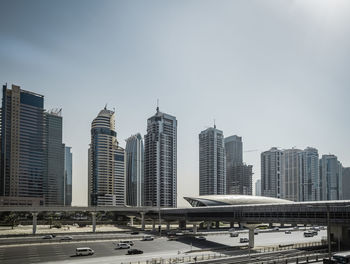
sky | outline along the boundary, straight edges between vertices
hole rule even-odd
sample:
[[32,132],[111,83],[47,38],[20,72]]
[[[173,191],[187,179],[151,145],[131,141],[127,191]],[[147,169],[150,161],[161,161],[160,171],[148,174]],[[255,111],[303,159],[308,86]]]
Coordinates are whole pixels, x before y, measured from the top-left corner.
[[116,110],[116,124],[117,138],[121,146],[125,147],[125,139],[139,131],[143,136],[146,132],[147,119],[155,113],[158,98],[161,111],[176,116],[178,123],[178,173],[178,207],[187,206],[182,196],[196,196],[199,192],[199,133],[213,124],[215,118],[217,128],[223,131],[225,136],[242,135],[244,152],[243,159],[245,163],[253,165],[253,182],[260,178],[260,154],[274,146],[282,148],[305,148],[309,146],[317,148],[320,155],[334,153],[345,166],[350,167],[350,0],[274,0],[224,0],[132,1],[46,0],[0,0],[0,82],[19,85],[24,89],[45,95],[45,109],[62,108],[64,144],[72,147],[73,157],[73,205],[87,205],[87,162],[91,123],[104,106]]

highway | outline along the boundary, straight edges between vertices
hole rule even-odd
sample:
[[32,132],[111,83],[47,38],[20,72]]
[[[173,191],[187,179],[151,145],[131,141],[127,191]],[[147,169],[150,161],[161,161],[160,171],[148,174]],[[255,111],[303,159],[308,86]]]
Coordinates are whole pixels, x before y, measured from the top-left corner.
[[[182,238],[178,241],[169,241],[164,237],[155,239],[154,241],[144,241],[136,240],[135,236],[133,240],[135,244],[132,248],[137,248],[144,251],[143,255],[130,256],[126,255],[127,249],[116,250],[114,244],[118,239],[106,240],[96,240],[96,234],[91,234],[90,238],[85,241],[78,242],[74,241],[75,237],[73,235],[73,241],[62,242],[53,240],[42,244],[26,245],[4,245],[0,246],[0,263],[5,264],[36,263],[47,263],[51,262],[60,263],[119,263],[128,261],[147,260],[161,256],[165,258],[181,256],[189,256],[185,253],[193,250],[192,256],[216,252],[220,252],[221,247],[245,245],[238,242],[239,238],[248,236],[246,233],[240,234],[240,237],[229,237],[228,232],[227,235],[208,235],[206,241],[200,241],[193,238]],[[322,230],[316,237],[306,238],[303,235],[303,231],[293,231],[291,235],[283,232],[262,232],[255,236],[255,243],[256,247],[295,243],[300,243],[320,241],[322,237],[326,236],[326,231]],[[76,247],[91,247],[95,252],[94,256],[78,257],[74,256]],[[225,254],[231,255],[231,253],[225,251]],[[200,250],[210,250],[203,252]]]

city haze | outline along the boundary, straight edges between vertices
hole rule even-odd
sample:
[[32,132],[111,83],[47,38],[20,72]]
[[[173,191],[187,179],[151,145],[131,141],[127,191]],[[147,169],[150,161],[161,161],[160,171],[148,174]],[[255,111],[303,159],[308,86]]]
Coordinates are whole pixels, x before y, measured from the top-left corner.
[[237,134],[243,139],[243,161],[253,165],[253,184],[260,176],[260,153],[272,147],[289,148],[295,147],[303,149],[309,146],[317,148],[320,155],[334,153],[346,168],[350,166],[349,120],[350,76],[350,3],[346,1],[297,1],[290,1],[59,1],[1,1],[0,34],[0,74],[2,83],[21,85],[22,89],[45,95],[45,109],[62,108],[63,124],[63,142],[72,147],[73,159],[73,205],[87,205],[87,161],[91,122],[105,105],[111,109],[115,108],[117,139],[124,148],[125,139],[138,132],[145,136],[148,118],[155,114],[158,98],[160,110],[175,116],[178,122],[177,176],[178,180],[178,207],[187,205],[181,197],[199,195],[198,134],[216,121],[217,128],[223,131],[225,137]]

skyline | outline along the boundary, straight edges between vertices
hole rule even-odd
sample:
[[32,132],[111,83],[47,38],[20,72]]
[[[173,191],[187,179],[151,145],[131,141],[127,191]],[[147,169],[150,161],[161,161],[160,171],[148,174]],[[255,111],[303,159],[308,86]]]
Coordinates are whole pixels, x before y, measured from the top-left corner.
[[[2,1],[0,5],[5,14],[0,19],[0,68],[2,83],[21,85],[23,89],[45,95],[45,109],[56,107],[62,108],[63,124],[63,141],[73,149],[73,205],[82,205],[87,196],[87,155],[91,122],[107,102],[110,109],[116,107],[116,129],[121,146],[125,147],[125,139],[136,133],[146,134],[147,121],[155,112],[157,98],[159,98],[161,111],[174,115],[178,121],[178,187],[178,205],[183,207],[187,203],[181,197],[198,195],[199,178],[198,149],[198,133],[212,124],[215,117],[218,128],[224,132],[224,136],[240,135],[244,143],[242,160],[253,165],[253,184],[260,176],[260,153],[274,146],[285,148],[297,147],[303,149],[308,146],[317,148],[320,155],[331,153],[337,156],[345,168],[350,166],[348,102],[350,95],[349,87],[350,37],[349,4],[340,0],[341,8],[332,6],[324,10],[318,5],[311,12],[310,3],[304,4],[299,1],[278,3],[273,6],[271,1],[252,2],[246,3],[224,1],[218,5],[211,1],[204,1],[198,6],[195,1],[166,2],[152,1],[148,5],[144,3],[104,2],[100,5],[92,1],[70,3],[66,2],[61,3]],[[77,187],[79,182],[83,188],[81,193]],[[256,149],[260,150],[256,152],[243,152]],[[94,19],[89,15],[94,9]]]

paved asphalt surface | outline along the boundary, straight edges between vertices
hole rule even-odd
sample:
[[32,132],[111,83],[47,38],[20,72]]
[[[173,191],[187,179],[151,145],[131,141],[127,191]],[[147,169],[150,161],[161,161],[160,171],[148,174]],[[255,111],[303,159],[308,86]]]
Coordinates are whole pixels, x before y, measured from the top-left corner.
[[[187,251],[199,249],[211,249],[212,253],[219,251],[214,248],[229,246],[245,245],[238,242],[240,237],[248,237],[247,233],[242,234],[238,237],[232,238],[226,232],[226,235],[213,235],[207,236],[207,241],[200,241],[193,238],[182,238],[178,241],[169,241],[165,238],[158,238],[153,241],[144,241],[136,240],[136,236],[132,239],[135,244],[132,248],[142,249],[145,253],[141,255],[131,256],[126,255],[128,249],[120,249],[116,250],[114,244],[118,240],[110,241],[104,241],[103,240],[74,242],[75,237],[73,234],[73,241],[61,242],[50,241],[50,243],[37,244],[33,245],[4,245],[0,246],[0,264],[7,264],[34,263],[44,262],[57,263],[119,263],[128,261],[147,260],[157,257],[162,257],[166,258],[170,257],[181,256]],[[302,231],[293,231],[291,235],[283,232],[277,232],[261,233],[255,236],[255,246],[262,246],[320,241],[322,237],[326,236],[326,231],[322,230],[317,236],[310,238],[305,238]],[[96,253],[92,256],[75,257],[75,249],[78,247],[91,247]],[[201,255],[203,252],[196,252],[191,255]],[[94,234],[90,236],[96,238]],[[180,255],[177,254],[180,250]]]

